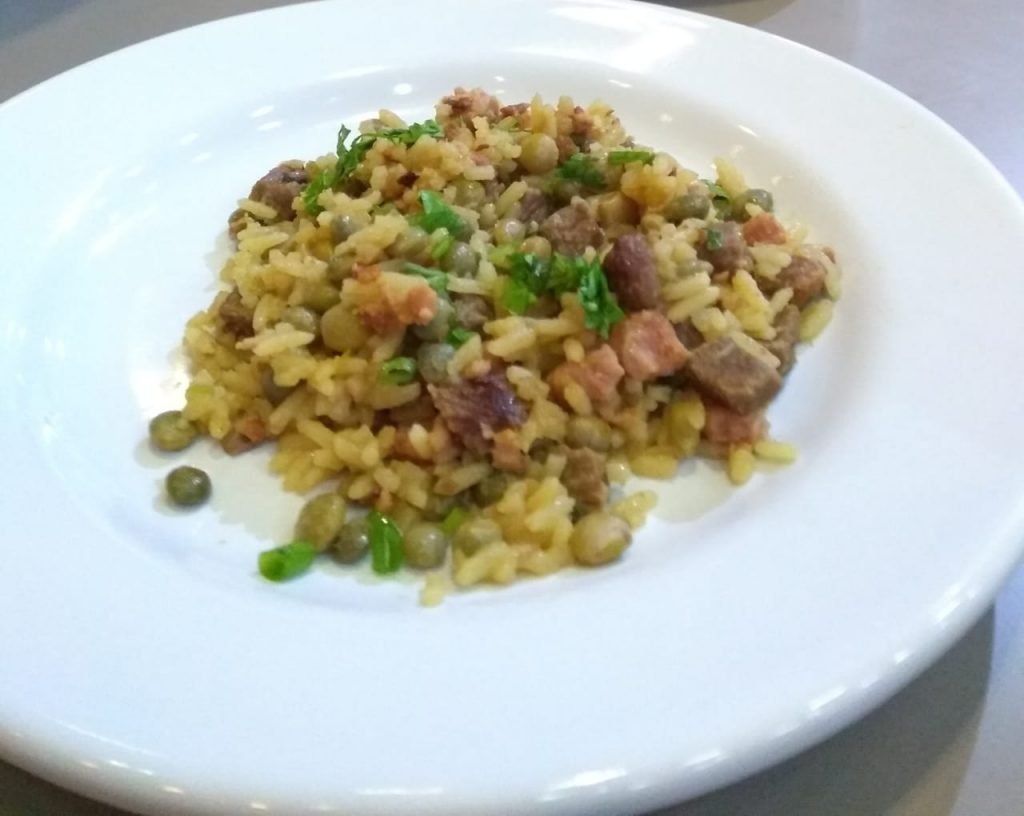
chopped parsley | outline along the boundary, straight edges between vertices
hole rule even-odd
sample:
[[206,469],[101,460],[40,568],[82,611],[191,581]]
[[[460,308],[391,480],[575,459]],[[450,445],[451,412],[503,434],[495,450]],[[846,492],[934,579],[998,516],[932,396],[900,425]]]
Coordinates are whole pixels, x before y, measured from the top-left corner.
[[403,266],[404,273],[423,277],[426,281],[438,294],[442,294],[447,290],[448,280],[448,275],[441,270],[424,266],[410,262]]
[[470,340],[476,334],[469,329],[462,327],[454,327],[449,332],[447,336],[447,342],[456,348],[460,347]]
[[440,127],[435,120],[428,120],[422,123],[415,123],[407,128],[388,128],[371,133],[361,134],[353,140],[351,146],[347,147],[345,143],[351,134],[350,129],[342,124],[338,132],[336,148],[337,161],[333,169],[323,171],[307,185],[302,194],[303,201],[306,212],[314,217],[324,210],[318,203],[319,195],[327,189],[333,189],[347,180],[363,160],[370,149],[379,138],[400,144],[412,145],[423,135],[435,137],[443,134]]
[[713,205],[716,211],[721,215],[730,213],[732,209],[732,202],[731,198],[725,190],[717,183],[707,179],[701,179],[707,187]]
[[655,155],[653,151],[638,149],[626,149],[610,151],[607,158],[608,164],[615,166],[623,165],[634,162],[639,162],[643,164],[650,164],[653,162]]
[[576,181],[588,187],[599,188],[605,186],[605,179],[603,174],[597,166],[595,158],[587,154],[578,151],[553,171],[557,177],[565,180]]
[[589,261],[579,256],[567,256],[556,253],[549,259],[530,254],[518,254],[512,256],[502,302],[507,311],[521,315],[540,295],[549,293],[556,295],[571,291],[576,291],[585,314],[585,325],[607,337],[611,326],[623,319],[624,314],[609,289],[606,277],[598,261]]
[[429,252],[430,256],[436,261],[440,261],[451,249],[455,243],[455,239],[446,228],[441,228],[434,233],[431,240],[431,244]]
[[384,384],[397,385],[407,385],[415,379],[417,372],[417,363],[412,357],[395,357],[382,364],[378,373],[378,381]]
[[439,229],[446,229],[451,235],[457,235],[464,232],[466,225],[462,218],[447,204],[439,193],[431,190],[424,190],[419,193],[419,198],[422,208],[422,213],[409,220],[416,225],[422,228],[428,233],[432,233]]
[[290,579],[308,570],[314,561],[317,551],[313,544],[304,540],[296,540],[287,544],[261,552],[258,557],[258,566],[260,574],[268,580],[278,582]]

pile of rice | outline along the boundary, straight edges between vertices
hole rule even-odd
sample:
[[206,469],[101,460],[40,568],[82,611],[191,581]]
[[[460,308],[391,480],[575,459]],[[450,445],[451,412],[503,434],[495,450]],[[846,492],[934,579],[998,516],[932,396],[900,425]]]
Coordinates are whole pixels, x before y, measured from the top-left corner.
[[[702,261],[709,228],[728,214],[711,207],[704,218],[674,216],[673,202],[693,191],[737,200],[749,187],[734,165],[718,159],[714,185],[659,151],[635,161],[611,164],[609,152],[638,149],[610,108],[598,101],[583,110],[568,99],[503,106],[482,91],[457,91],[436,105],[437,135],[423,134],[411,144],[379,137],[344,184],[322,190],[312,203],[300,191],[287,207],[254,189],[230,219],[238,249],[221,270],[222,292],[186,325],[185,346],[194,370],[184,409],[185,416],[234,454],[263,442],[276,445],[271,465],[289,491],[332,490],[351,503],[385,512],[403,528],[421,519],[440,519],[455,503],[498,522],[504,538],[468,556],[454,550],[443,567],[427,576],[423,600],[434,604],[451,585],[509,584],[521,575],[547,575],[575,563],[570,539],[582,514],[603,510],[638,528],[653,504],[653,493],[620,494],[628,475],[673,478],[681,461],[696,454],[719,458],[735,484],[747,482],[760,459],[791,462],[796,451],[764,434],[728,445],[705,438],[709,398],[682,373],[643,380],[621,375],[611,396],[597,401],[575,381],[553,388],[550,373],[567,362],[582,366],[609,341],[589,325],[578,294],[571,291],[545,297],[521,314],[510,313],[504,302],[510,251],[545,251],[540,224],[523,213],[524,200],[539,189],[554,208],[582,202],[602,228],[603,240],[580,255],[599,264],[618,237],[635,232],[645,238],[656,261],[662,314],[678,329],[706,342],[728,335],[779,365],[768,349],[779,315],[793,300],[794,290],[776,282],[795,257],[812,258],[826,273],[823,292],[800,307],[799,340],[812,341],[829,322],[840,273],[830,249],[808,243],[804,227],[775,221],[781,232],[769,243],[749,242],[744,263],[724,272]],[[497,373],[506,379],[526,418],[513,428],[482,428],[486,447],[469,445],[430,404],[432,390],[420,378],[398,383],[381,378],[381,367],[397,356],[416,357],[417,299],[427,299],[425,278],[403,272],[403,259],[434,268],[445,261],[430,254],[452,236],[415,233],[425,191],[436,191],[470,228],[463,239],[475,253],[475,268],[447,275],[445,298],[483,298],[489,316],[457,349],[447,365],[452,384]],[[579,502],[565,477],[573,424],[583,416],[602,439],[605,477],[612,488],[603,508]],[[328,349],[314,324],[290,318],[299,308],[318,319],[331,308],[346,310],[354,325],[347,350]],[[523,144],[533,134],[545,134],[558,147],[557,167],[540,174],[523,165]],[[578,154],[602,173],[598,185],[581,184],[558,170]],[[300,180],[331,174],[338,159],[333,153],[309,162],[288,162]],[[506,474],[501,495],[483,507],[474,488],[497,473]],[[396,115],[384,110],[362,133],[407,127]],[[748,204],[744,220],[763,214],[757,204]],[[238,312],[252,325],[239,328]]]

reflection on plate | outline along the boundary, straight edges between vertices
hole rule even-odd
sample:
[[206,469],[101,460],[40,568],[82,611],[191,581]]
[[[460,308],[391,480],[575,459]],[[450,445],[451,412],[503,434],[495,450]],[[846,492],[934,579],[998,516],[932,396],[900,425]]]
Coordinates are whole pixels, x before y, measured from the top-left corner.
[[[147,812],[415,814],[613,813],[641,811],[736,779],[823,738],[885,698],[951,643],[983,609],[1020,552],[1022,479],[1015,429],[1024,404],[1024,379],[1012,341],[990,341],[1024,294],[1016,263],[1024,250],[1024,215],[1016,195],[975,151],[934,117],[882,84],[813,52],[753,31],[681,12],[611,1],[520,3],[493,41],[497,4],[451,1],[388,17],[386,43],[373,10],[332,3],[286,8],[177,33],[84,66],[0,107],[0,148],[19,162],[0,171],[5,187],[22,191],[9,221],[4,299],[0,303],[0,418],[10,474],[0,504],[13,545],[0,578],[0,637],[9,655],[0,679],[0,750],[8,760],[89,795]],[[849,283],[834,325],[798,368],[775,409],[774,430],[804,452],[798,465],[729,494],[715,469],[660,487],[661,503],[630,555],[618,568],[468,595],[425,613],[412,602],[414,586],[391,581],[372,587],[322,571],[299,583],[269,588],[253,578],[255,542],[283,537],[298,507],[259,466],[207,453],[189,458],[211,471],[219,488],[210,507],[186,517],[153,512],[165,462],[139,446],[147,417],[181,402],[183,361],[168,358],[184,319],[211,299],[207,287],[228,249],[218,226],[257,168],[324,150],[340,120],[353,123],[385,104],[410,121],[426,117],[432,100],[456,84],[481,85],[512,100],[537,92],[606,99],[645,143],[663,146],[690,167],[706,168],[722,147],[842,251]],[[941,184],[988,206],[952,212],[928,192]],[[269,59],[284,31],[303,31],[302,59]],[[168,63],[178,67],[155,103],[151,78]],[[339,30],[368,32],[339,45]]]

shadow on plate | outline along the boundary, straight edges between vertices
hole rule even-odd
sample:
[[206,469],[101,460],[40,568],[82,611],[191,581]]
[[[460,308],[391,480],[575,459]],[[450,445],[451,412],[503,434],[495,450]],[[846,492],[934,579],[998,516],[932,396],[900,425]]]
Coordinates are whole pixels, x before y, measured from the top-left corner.
[[[797,757],[728,788],[685,804],[647,815],[654,816],[818,816],[837,813],[846,816],[877,816],[890,813],[905,816],[948,816],[952,811],[976,738],[990,672],[994,632],[994,614],[991,610],[961,641],[924,674],[888,703],[831,739]],[[928,801],[918,801],[924,791]]]
[[706,14],[740,23],[751,25],[759,23],[770,18],[786,7],[793,4],[796,0],[654,0],[661,5]]

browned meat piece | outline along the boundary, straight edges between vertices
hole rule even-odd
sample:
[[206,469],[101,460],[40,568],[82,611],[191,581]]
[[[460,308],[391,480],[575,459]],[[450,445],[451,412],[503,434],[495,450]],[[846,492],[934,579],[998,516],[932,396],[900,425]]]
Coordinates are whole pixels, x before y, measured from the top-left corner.
[[754,443],[764,438],[767,431],[767,423],[761,413],[744,414],[738,413],[725,406],[712,402],[705,402],[705,425],[702,433],[708,441],[718,444],[729,445]]
[[796,255],[788,266],[782,269],[774,281],[768,282],[767,291],[773,291],[783,287],[789,287],[793,289],[792,303],[800,308],[820,296],[823,290],[826,275],[826,271],[821,263],[810,258]]
[[619,303],[626,311],[635,311],[658,308],[660,301],[660,286],[654,256],[645,238],[638,233],[629,233],[618,238],[604,259],[603,266],[610,287],[617,297]]
[[689,318],[685,321],[675,325],[675,331],[677,337],[687,350],[692,351],[704,344],[705,340],[703,335],[696,327]]
[[553,206],[550,199],[543,191],[531,188],[524,195],[520,202],[520,220],[525,223],[535,222],[539,224],[545,221],[551,214]]
[[527,411],[513,391],[503,371],[492,370],[486,375],[449,386],[429,386],[430,392],[446,426],[468,449],[477,453],[485,452],[489,446],[489,437],[506,428],[522,426],[527,417]]
[[418,398],[388,411],[388,418],[391,423],[397,425],[410,425],[416,423],[429,427],[437,415],[437,411],[430,397],[425,394]]
[[763,212],[752,217],[742,226],[742,234],[745,241],[749,244],[784,244],[787,239],[787,234],[785,229],[771,213]]
[[589,140],[593,130],[594,124],[593,118],[586,110],[579,106],[575,106],[571,116],[571,134],[574,140],[579,144],[584,144]]
[[525,102],[502,106],[499,110],[499,114],[503,117],[513,117],[518,119],[522,124],[524,116],[527,116],[530,110],[530,104]]
[[728,221],[712,224],[708,226],[704,240],[699,249],[700,258],[711,263],[715,270],[721,272],[729,272],[749,266],[749,260],[747,248],[740,225],[734,222]]
[[559,163],[564,162],[573,155],[579,152],[579,148],[577,144],[570,135],[563,134],[559,134],[555,139],[556,144],[559,152]]
[[555,251],[567,255],[580,255],[589,246],[600,247],[604,239],[604,232],[586,204],[581,201],[577,201],[556,211],[541,224],[539,232],[550,241]]
[[630,314],[613,328],[611,343],[626,373],[632,378],[643,381],[672,374],[684,366],[690,354],[679,340],[673,326],[664,315],[656,311],[646,310]]
[[582,362],[567,361],[557,366],[548,376],[547,380],[556,396],[561,398],[567,385],[575,383],[581,386],[589,398],[596,402],[604,402],[615,396],[617,387],[625,372],[614,350],[608,345],[603,345],[597,349],[588,353]]
[[241,454],[257,446],[267,438],[268,430],[264,422],[256,415],[245,415],[236,420],[232,429],[221,440],[222,449],[227,453],[232,456]]
[[608,486],[606,480],[606,460],[604,456],[588,448],[566,449],[567,462],[561,479],[569,494],[579,503],[589,508],[602,507],[608,498]]
[[774,397],[781,387],[781,377],[776,369],[739,345],[733,337],[725,336],[698,347],[690,357],[687,370],[691,378],[704,393],[718,400],[737,412],[745,414],[754,412],[762,407]]
[[293,201],[301,192],[303,187],[308,183],[308,175],[301,162],[286,162],[272,169],[254,184],[249,195],[250,199],[264,203],[274,208],[281,220],[292,220],[295,216]]
[[771,340],[763,343],[766,349],[780,360],[779,374],[785,374],[790,370],[795,360],[795,347],[799,338],[800,313],[798,308],[791,305],[785,307],[776,317],[774,325],[777,335]]
[[492,452],[492,461],[496,469],[517,474],[525,473],[528,462],[527,456],[520,448],[520,434],[512,429],[506,429],[494,435],[494,446]]
[[252,322],[253,318],[253,311],[243,304],[240,293],[235,289],[222,302],[218,309],[218,315],[227,329],[237,338],[251,337],[254,333]]
[[493,310],[489,300],[477,295],[465,295],[455,297],[453,301],[456,323],[474,331],[482,328],[484,324],[493,319]]
[[491,121],[497,121],[499,115],[499,105],[497,99],[480,88],[468,90],[458,86],[452,94],[444,97],[441,102],[450,108],[452,119],[461,121],[465,125],[472,127],[472,119],[478,117],[484,117]]

